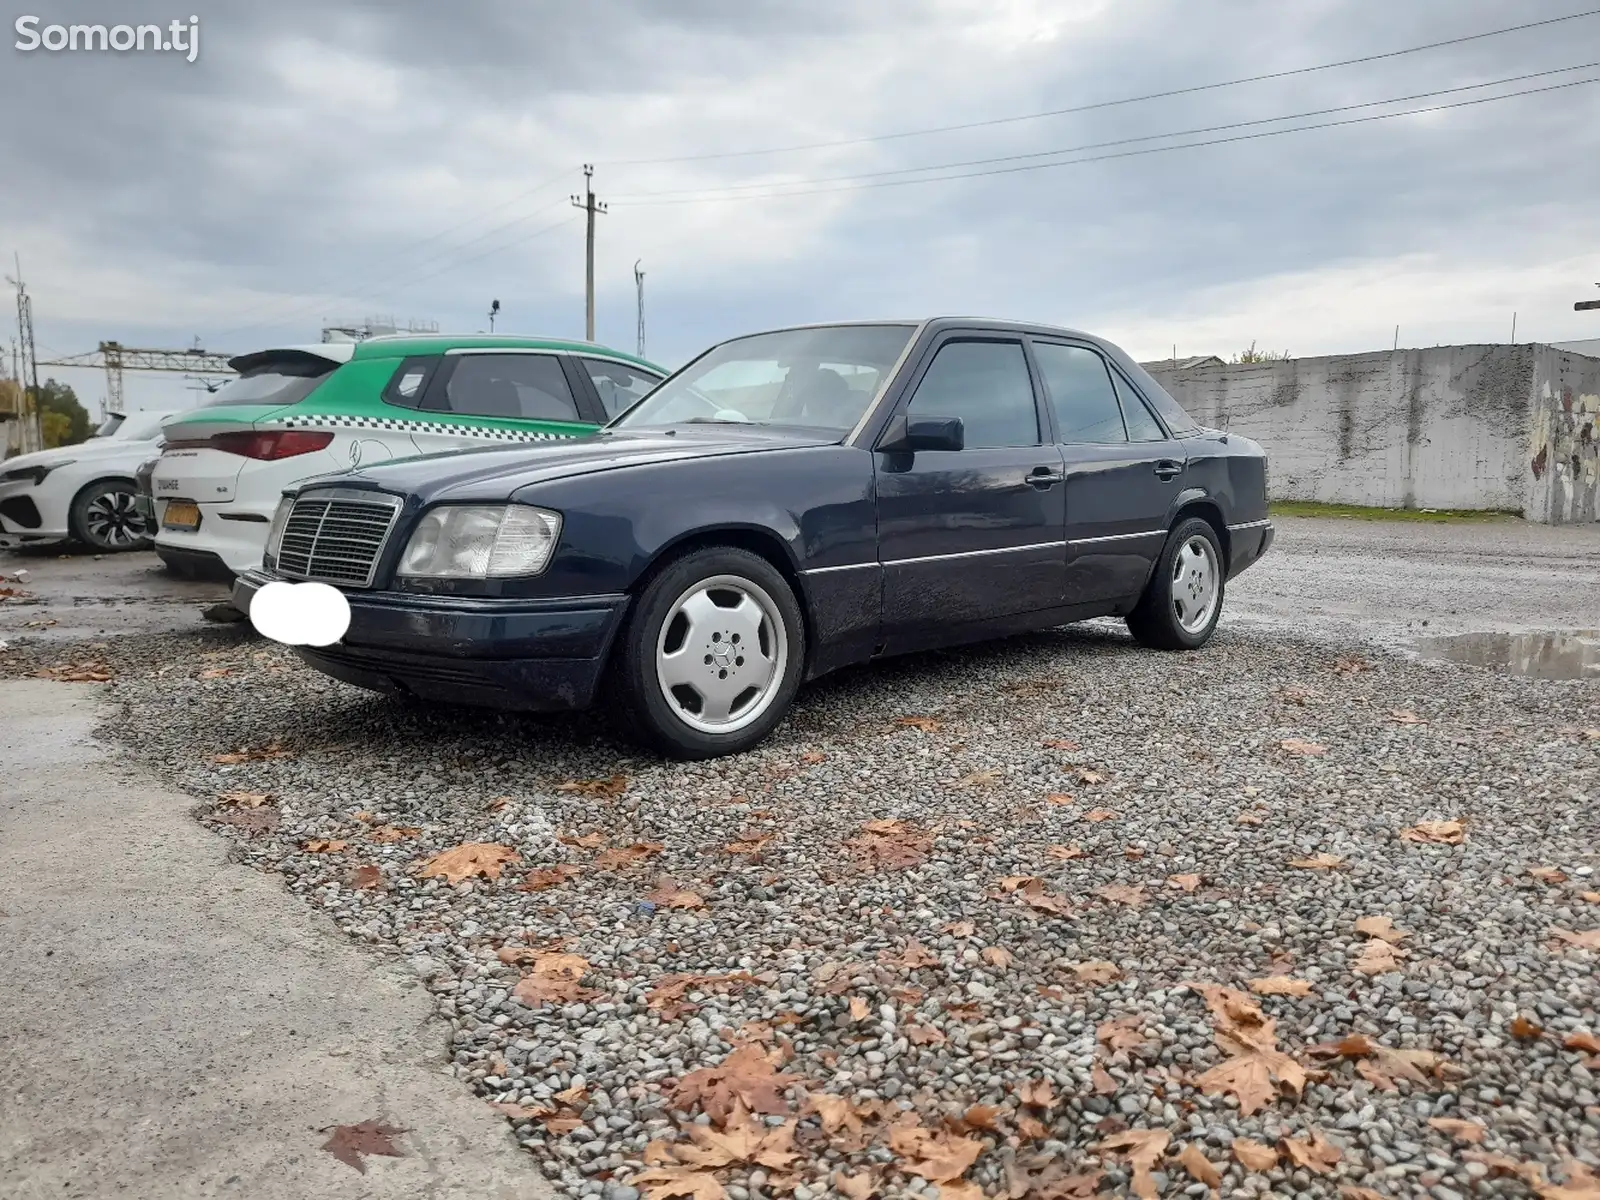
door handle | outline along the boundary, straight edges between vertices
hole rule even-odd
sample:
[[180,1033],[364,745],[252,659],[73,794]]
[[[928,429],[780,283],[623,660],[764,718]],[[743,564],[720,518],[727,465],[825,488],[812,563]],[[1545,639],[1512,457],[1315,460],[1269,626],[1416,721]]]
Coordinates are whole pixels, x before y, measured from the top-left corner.
[[1065,478],[1064,470],[1043,466],[1039,466],[1033,469],[1026,478],[1028,484],[1042,490],[1047,489],[1055,483],[1063,482]]
[[1170,480],[1179,474],[1184,470],[1184,464],[1173,460],[1159,460],[1154,467],[1154,472],[1157,477],[1165,481]]

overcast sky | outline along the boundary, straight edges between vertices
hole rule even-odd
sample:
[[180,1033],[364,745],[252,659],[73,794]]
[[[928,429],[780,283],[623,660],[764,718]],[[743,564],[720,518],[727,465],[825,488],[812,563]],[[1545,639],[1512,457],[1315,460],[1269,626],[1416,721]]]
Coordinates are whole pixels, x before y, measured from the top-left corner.
[[[394,0],[384,4],[13,0],[7,14],[48,23],[199,20],[199,55],[0,52],[0,251],[18,252],[34,303],[40,358],[93,349],[98,341],[239,351],[319,339],[322,324],[382,314],[468,331],[486,328],[490,300],[502,303],[497,330],[575,336],[583,334],[583,224],[568,200],[587,159],[611,211],[598,219],[598,340],[634,348],[634,261],[644,261],[649,356],[674,366],[716,339],[766,326],[844,318],[976,313],[1068,324],[1105,334],[1142,359],[1263,347],[1302,355],[1365,351],[1403,345],[1509,340],[1561,340],[1600,335],[1600,313],[1574,313],[1573,302],[1600,294],[1600,83],[1445,111],[1198,148],[906,186],[795,183],[1021,155],[1457,89],[1445,96],[1315,118],[1345,119],[1599,77],[1600,67],[1475,89],[1470,86],[1600,61],[1600,16],[1365,64],[1064,115],[921,136],[858,140],[1060,109],[1370,55],[1584,10],[1586,0],[903,0],[597,0],[581,3]],[[181,382],[129,376],[130,407],[182,407]],[[67,377],[92,409],[104,393],[100,374]],[[739,157],[735,152],[842,142],[824,148]],[[1176,139],[1194,141],[1282,127],[1269,125]],[[1100,154],[1172,144],[1168,139],[1101,149]]]

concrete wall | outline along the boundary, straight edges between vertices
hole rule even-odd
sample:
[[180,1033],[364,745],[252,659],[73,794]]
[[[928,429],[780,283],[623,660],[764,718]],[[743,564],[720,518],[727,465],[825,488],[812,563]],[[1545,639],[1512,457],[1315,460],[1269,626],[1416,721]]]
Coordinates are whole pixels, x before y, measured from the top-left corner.
[[1529,450],[1532,479],[1526,513],[1529,519],[1556,523],[1600,520],[1600,359],[1563,351],[1553,347],[1540,347],[1535,366]]
[[[1594,432],[1584,442],[1585,405],[1593,401],[1600,361],[1531,344],[1459,346],[1181,369],[1144,364],[1201,424],[1232,430],[1262,443],[1269,453],[1271,497],[1387,507],[1508,510],[1538,521],[1600,520],[1594,476]],[[1536,469],[1534,442],[1549,447],[1546,465]],[[1566,455],[1563,473],[1548,464],[1556,455]],[[1572,393],[1573,411],[1562,408],[1566,392]]]

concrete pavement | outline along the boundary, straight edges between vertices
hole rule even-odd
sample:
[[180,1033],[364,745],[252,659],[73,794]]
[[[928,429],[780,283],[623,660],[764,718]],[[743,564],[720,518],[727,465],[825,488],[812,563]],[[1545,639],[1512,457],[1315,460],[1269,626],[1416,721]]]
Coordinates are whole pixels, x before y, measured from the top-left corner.
[[[359,949],[267,876],[227,862],[224,843],[188,816],[195,799],[163,789],[92,743],[88,734],[101,710],[97,686],[11,680],[0,684],[0,998],[0,1196],[12,1200],[111,1196],[168,1200],[193,1197],[415,1197],[541,1200],[553,1194],[529,1157],[517,1150],[506,1122],[446,1071],[445,1036],[423,988],[398,965]],[[406,1156],[368,1158],[364,1176],[321,1150],[324,1127],[376,1119],[411,1130],[395,1140]]]

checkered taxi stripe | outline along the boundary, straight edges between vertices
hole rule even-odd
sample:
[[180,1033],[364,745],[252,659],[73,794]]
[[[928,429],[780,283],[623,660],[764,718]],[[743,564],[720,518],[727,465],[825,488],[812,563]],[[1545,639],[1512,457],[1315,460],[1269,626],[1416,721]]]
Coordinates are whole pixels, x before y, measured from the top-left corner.
[[398,432],[449,435],[515,442],[566,440],[583,435],[576,432],[569,433],[514,429],[466,424],[407,420],[387,417],[342,416],[329,414],[294,418],[282,418],[260,422],[264,425],[279,425],[287,427],[385,430]]

